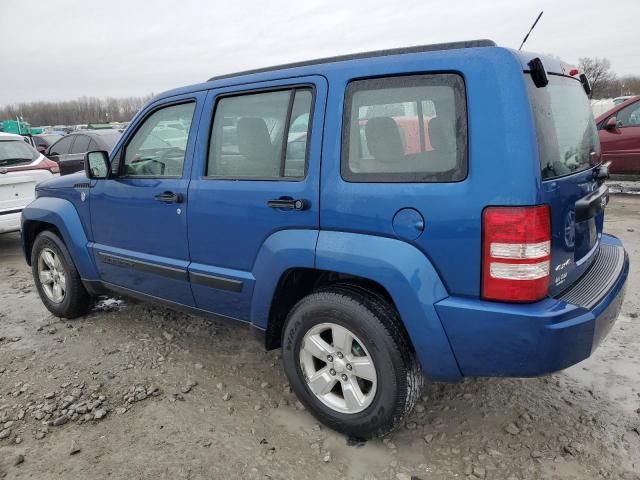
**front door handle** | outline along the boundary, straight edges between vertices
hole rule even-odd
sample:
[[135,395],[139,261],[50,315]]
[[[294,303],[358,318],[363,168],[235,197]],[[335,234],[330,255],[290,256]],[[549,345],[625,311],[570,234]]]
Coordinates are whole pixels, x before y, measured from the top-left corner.
[[175,193],[168,191],[160,194],[154,195],[154,199],[161,202],[169,204],[174,203],[183,203],[183,195],[179,193]]
[[304,199],[295,199],[288,197],[279,197],[281,198],[269,200],[267,203],[269,207],[277,209],[284,209],[297,210],[301,211],[307,209],[309,206],[309,202]]

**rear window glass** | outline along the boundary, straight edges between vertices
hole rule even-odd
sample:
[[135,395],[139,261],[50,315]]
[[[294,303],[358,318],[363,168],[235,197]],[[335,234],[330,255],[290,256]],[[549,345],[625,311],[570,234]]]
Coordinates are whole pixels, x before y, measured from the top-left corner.
[[554,75],[549,75],[549,84],[545,87],[537,88],[527,73],[527,84],[536,126],[540,165],[543,179],[555,178],[578,172],[589,168],[600,160],[600,146],[597,129],[587,96],[580,82],[571,78]]
[[342,176],[346,181],[363,182],[452,182],[465,179],[467,171],[467,119],[464,83],[461,77],[455,74],[432,74],[351,81],[347,89],[342,146]]
[[0,167],[5,167],[21,165],[30,163],[37,159],[40,155],[37,151],[20,139],[15,140],[0,140]]

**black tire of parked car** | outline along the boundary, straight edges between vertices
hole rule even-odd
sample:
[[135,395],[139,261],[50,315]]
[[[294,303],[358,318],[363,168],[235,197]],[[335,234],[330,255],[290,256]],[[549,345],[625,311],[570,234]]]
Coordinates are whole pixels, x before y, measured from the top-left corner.
[[[85,315],[91,308],[93,304],[93,297],[88,293],[83,284],[69,252],[63,241],[53,232],[46,230],[38,235],[33,244],[31,256],[31,264],[34,281],[40,297],[46,308],[54,315],[62,318],[73,319]],[[43,287],[40,281],[38,270],[38,259],[43,248],[50,248],[60,259],[65,273],[66,283],[65,297],[61,303],[53,303],[43,291]]]
[[[355,284],[337,284],[312,293],[300,300],[289,313],[283,330],[282,353],[284,368],[292,388],[305,407],[322,423],[339,432],[357,438],[365,439],[386,434],[402,423],[403,419],[411,412],[421,392],[424,379],[422,372],[400,318],[394,307],[380,294]],[[303,375],[299,354],[305,334],[314,326],[325,321],[343,326],[353,332],[365,345],[374,362],[377,378],[377,389],[372,403],[363,411],[352,414],[341,413],[323,404],[308,387]]]

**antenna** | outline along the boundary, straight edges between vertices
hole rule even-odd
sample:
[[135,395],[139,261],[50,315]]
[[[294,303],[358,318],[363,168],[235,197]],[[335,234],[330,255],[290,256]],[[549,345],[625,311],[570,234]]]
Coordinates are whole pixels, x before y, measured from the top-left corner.
[[521,50],[528,38],[531,33],[540,19],[543,13],[543,11],[541,11],[534,22],[533,23],[530,29],[524,38],[518,50]]

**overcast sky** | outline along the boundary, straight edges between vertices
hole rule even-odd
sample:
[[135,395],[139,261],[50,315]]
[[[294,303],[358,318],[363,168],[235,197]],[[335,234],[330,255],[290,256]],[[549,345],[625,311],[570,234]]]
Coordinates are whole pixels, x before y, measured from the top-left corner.
[[213,75],[275,64],[367,50],[481,38],[493,38],[499,45],[517,48],[540,9],[546,12],[526,45],[527,50],[554,54],[571,63],[584,56],[608,57],[617,74],[640,74],[640,0],[492,0],[486,1],[464,0],[325,1],[235,0],[0,0],[0,105],[24,101],[73,99],[84,95],[101,97],[143,95],[205,80]]

